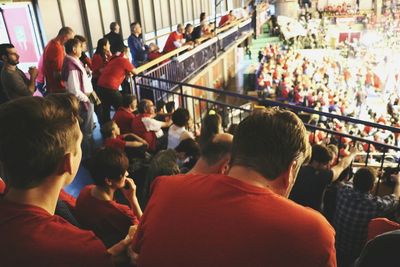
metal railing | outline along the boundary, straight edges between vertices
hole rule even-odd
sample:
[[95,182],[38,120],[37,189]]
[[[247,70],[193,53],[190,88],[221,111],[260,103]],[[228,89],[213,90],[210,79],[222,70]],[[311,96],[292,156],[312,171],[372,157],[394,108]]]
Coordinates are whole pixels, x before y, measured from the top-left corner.
[[[199,128],[204,117],[211,108],[215,110],[223,117],[223,126],[226,128],[232,124],[237,124],[244,118],[252,112],[254,106],[276,106],[290,110],[301,116],[305,113],[322,115],[330,119],[334,118],[344,122],[365,125],[384,130],[389,131],[396,134],[400,133],[400,129],[371,122],[363,121],[358,119],[317,111],[311,109],[269,100],[261,99],[253,96],[243,95],[237,93],[214,89],[160,78],[138,75],[134,82],[134,89],[138,95],[138,99],[143,96],[152,100],[156,103],[161,100],[166,101],[174,101],[177,105],[188,109],[194,122],[194,130]],[[339,149],[344,147],[343,139],[348,138],[353,144],[358,143],[364,146],[365,152],[360,153],[357,157],[357,162],[352,165],[356,167],[367,166],[371,166],[381,171],[386,167],[400,168],[400,147],[371,140],[361,137],[311,125],[306,122],[305,125],[311,136],[316,136],[319,131],[324,133],[325,139],[336,140]],[[170,88],[175,88],[171,92]],[[310,140],[312,144],[314,140]],[[371,150],[375,147],[375,151]]]

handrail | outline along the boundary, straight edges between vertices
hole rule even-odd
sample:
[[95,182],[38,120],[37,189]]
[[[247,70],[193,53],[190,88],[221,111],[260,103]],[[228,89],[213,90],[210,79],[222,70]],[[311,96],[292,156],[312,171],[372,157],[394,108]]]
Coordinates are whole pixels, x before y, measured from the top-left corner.
[[215,93],[236,97],[247,100],[270,105],[273,106],[278,106],[294,110],[306,112],[308,113],[319,114],[319,115],[331,118],[335,118],[339,120],[353,123],[367,125],[376,128],[390,131],[394,133],[400,133],[400,128],[393,127],[367,121],[356,119],[349,117],[315,110],[310,108],[303,107],[291,104],[286,104],[281,102],[265,99],[261,99],[253,96],[243,95],[238,93],[226,91],[222,91],[218,89],[215,89],[197,85],[187,84],[189,83],[171,81],[166,79],[154,77],[148,77],[140,74],[136,76],[146,79],[151,79],[160,81],[179,85],[186,86],[198,89]]
[[[146,70],[151,68],[156,65],[184,51],[189,49],[191,47],[188,45],[183,45],[183,46],[165,54],[157,58],[142,65],[136,69],[137,73],[141,73]],[[243,18],[238,20],[233,23],[216,30],[218,34],[234,27],[247,20],[249,18]],[[210,34],[199,38],[199,39],[196,40],[200,43],[201,43],[214,37],[216,37],[219,35],[214,33],[215,34]],[[167,34],[162,35],[160,36],[164,36],[171,33],[165,33]],[[151,39],[144,41],[147,42],[153,39]]]
[[170,34],[172,32],[169,32],[167,33],[155,36],[147,40],[144,40],[145,43],[147,43],[147,42],[155,40],[166,36]]

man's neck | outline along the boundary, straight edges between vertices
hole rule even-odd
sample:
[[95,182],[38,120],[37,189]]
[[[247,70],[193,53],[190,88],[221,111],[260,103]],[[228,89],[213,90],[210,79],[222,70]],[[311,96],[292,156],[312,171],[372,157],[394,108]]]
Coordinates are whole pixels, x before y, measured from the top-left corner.
[[9,70],[14,71],[17,69],[17,65],[13,65],[6,63],[4,63],[4,67]]
[[[6,195],[5,195],[4,199],[8,201],[20,204],[30,205],[42,208],[52,215],[54,215],[58,198],[63,185],[62,181],[56,177],[50,177],[41,185],[37,187],[29,189],[20,189],[10,188]],[[56,183],[53,181],[58,181]]]
[[253,170],[243,166],[233,166],[228,172],[228,176],[236,179],[248,184],[258,187],[264,188],[268,188],[274,191],[274,184],[273,182],[268,180],[260,174],[257,172]]
[[193,167],[188,173],[189,174],[197,174],[201,173],[204,174],[208,174],[215,173],[215,171],[211,169],[209,165],[201,158],[200,158]]

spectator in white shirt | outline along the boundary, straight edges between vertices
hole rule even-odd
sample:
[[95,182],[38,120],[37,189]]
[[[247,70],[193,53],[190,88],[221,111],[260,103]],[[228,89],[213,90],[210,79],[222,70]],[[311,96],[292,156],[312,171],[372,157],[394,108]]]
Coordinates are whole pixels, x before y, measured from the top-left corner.
[[92,103],[90,101],[89,96],[93,91],[92,84],[88,76],[85,68],[79,59],[82,53],[82,43],[77,39],[70,39],[65,44],[65,50],[67,54],[64,60],[61,74],[67,91],[75,95],[80,102],[80,117],[82,118],[81,129],[83,136],[82,148],[83,152],[83,158],[86,159],[90,157],[93,149],[93,112],[94,108]]
[[182,108],[178,108],[173,114],[172,116],[172,120],[173,124],[171,126],[168,131],[168,149],[173,149],[177,147],[180,142],[186,139],[190,138],[194,139],[194,138],[193,134],[186,129],[187,126],[190,118],[189,111],[186,109]]

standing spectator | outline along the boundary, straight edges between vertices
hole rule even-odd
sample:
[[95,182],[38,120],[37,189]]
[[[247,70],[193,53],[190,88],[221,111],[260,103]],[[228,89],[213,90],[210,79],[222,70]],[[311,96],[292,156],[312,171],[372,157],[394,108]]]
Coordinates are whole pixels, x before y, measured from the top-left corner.
[[98,88],[99,96],[101,100],[103,106],[102,123],[108,122],[110,119],[110,112],[111,104],[116,111],[122,104],[122,96],[120,92],[119,93],[119,88],[122,83],[127,75],[136,74],[135,67],[129,62],[128,55],[129,51],[128,47],[124,46],[121,50],[121,54],[117,56],[113,56],[103,69],[100,76],[98,80]]
[[[123,152],[109,148],[101,149],[94,157],[89,170],[94,181],[94,185],[89,185],[83,188],[80,193],[76,203],[75,212],[79,221],[85,228],[93,231],[103,242],[108,247],[116,244],[128,234],[130,226],[138,224],[139,220],[142,215],[142,211],[139,205],[136,195],[136,186],[132,179],[128,178],[128,174],[127,170],[129,165],[128,159]],[[128,202],[130,206],[120,204],[113,200],[116,191],[121,191]]]
[[184,37],[185,39],[185,43],[188,44],[193,44],[195,40],[193,34],[193,32],[194,28],[192,24],[188,23],[185,27]]
[[0,48],[0,57],[4,64],[1,73],[0,80],[2,84],[2,87],[6,96],[9,100],[25,96],[32,96],[35,90],[35,80],[38,74],[37,68],[33,67],[29,68],[30,80],[25,75],[17,66],[19,63],[19,56],[15,48],[12,44],[2,44]]
[[172,51],[183,46],[185,44],[184,33],[184,28],[182,24],[178,24],[177,26],[177,30],[171,33],[170,34],[165,44],[164,49],[164,53],[167,53]]
[[120,26],[117,22],[113,22],[111,23],[110,24],[110,32],[104,36],[104,37],[108,39],[110,43],[110,50],[113,55],[117,53],[117,52],[121,52],[121,50],[124,46],[124,44],[122,36],[120,33]]
[[144,266],[336,266],[334,242],[334,230],[319,213],[296,204],[287,198],[299,168],[309,155],[310,151],[305,128],[300,119],[291,112],[274,109],[269,109],[264,113],[252,114],[241,122],[233,141],[230,169],[228,175],[214,174],[194,174],[157,177],[152,186],[152,194],[134,240],[132,248],[139,267]]
[[37,97],[25,97],[8,102],[0,107],[0,160],[7,171],[7,194],[0,196],[0,230],[1,234],[0,243],[0,255],[3,266],[30,266],[34,267],[45,266],[75,267],[92,266],[114,266],[112,259],[116,259],[124,253],[128,239],[124,240],[108,250],[92,232],[79,229],[58,216],[54,216],[56,205],[61,189],[72,182],[78,170],[81,158],[81,151],[80,144],[82,136],[78,123],[78,109],[79,103],[73,95],[62,95],[62,101]]
[[68,40],[74,38],[74,31],[68,27],[64,27],[60,29],[56,38],[51,40],[47,45],[44,50],[43,61],[44,72],[46,83],[46,89],[48,93],[59,93],[65,92],[65,88],[64,84],[61,79],[61,70],[65,56],[64,45]]
[[165,122],[159,121],[154,119],[155,113],[154,105],[151,100],[143,99],[138,105],[138,110],[139,114],[132,119],[132,132],[137,135],[144,139],[148,143],[149,147],[149,151],[154,152],[157,150],[157,139],[162,137],[164,134],[162,129],[170,126],[171,122]]
[[301,167],[301,168],[297,177],[289,198],[299,204],[308,207],[310,207],[318,211],[322,211],[322,202],[324,193],[328,185],[333,182],[336,181],[344,169],[348,167],[354,158],[355,154],[355,149],[351,155],[344,158],[336,165],[332,167],[330,165],[332,161],[332,154],[325,146],[319,145],[314,145],[312,148],[312,156],[309,164]]
[[93,130],[93,104],[90,102],[89,95],[93,93],[93,90],[91,82],[83,65],[80,60],[82,52],[82,42],[77,38],[68,40],[65,44],[65,49],[67,54],[64,61],[61,75],[66,87],[67,91],[75,95],[80,102],[79,114],[82,120],[81,125],[81,130],[83,134],[82,151],[83,149],[83,159],[87,159],[91,157],[94,149]]
[[173,149],[177,146],[178,146],[180,142],[186,139],[190,138],[194,139],[194,138],[193,134],[186,129],[186,126],[187,128],[190,117],[190,115],[188,110],[183,108],[178,108],[172,115],[172,120],[173,124],[169,127],[168,134],[168,144],[167,148],[169,149]]
[[137,102],[136,96],[132,95],[123,95],[122,100],[122,106],[118,109],[114,115],[113,120],[118,126],[120,128],[121,134],[126,134],[131,132],[131,128],[132,120],[135,116],[133,111],[136,111],[136,100]]
[[137,67],[143,64],[147,61],[148,55],[148,48],[144,43],[142,37],[142,30],[141,26],[139,22],[134,22],[130,25],[131,29],[131,34],[128,39],[128,44],[131,54],[132,60],[132,64],[136,67]]
[[368,224],[372,218],[383,217],[389,213],[394,211],[398,204],[398,199],[400,195],[400,175],[395,176],[396,182],[393,194],[380,197],[371,194],[376,183],[376,177],[374,172],[368,168],[361,168],[355,174],[352,184],[348,183],[344,184],[338,189],[336,210],[333,224],[336,231],[336,246],[338,258],[338,263],[346,266],[350,264],[359,256],[361,251],[367,240]]
[[[94,91],[99,95],[98,85],[97,87],[98,80],[105,66],[108,62],[111,56],[110,45],[110,44],[107,38],[102,38],[98,40],[96,50],[93,56],[92,63],[92,83]],[[95,105],[94,110],[101,126],[103,123],[102,118],[103,120],[103,106],[100,102],[98,105]]]
[[229,13],[221,17],[218,27],[223,27],[231,23],[236,19],[234,15],[233,14],[233,10],[230,10]]
[[81,55],[79,59],[81,61],[85,68],[89,76],[91,73],[92,67],[92,63],[91,59],[87,56],[86,52],[88,51],[87,44],[87,40],[84,36],[78,35],[76,35],[75,38],[79,40],[82,44],[82,51]]

